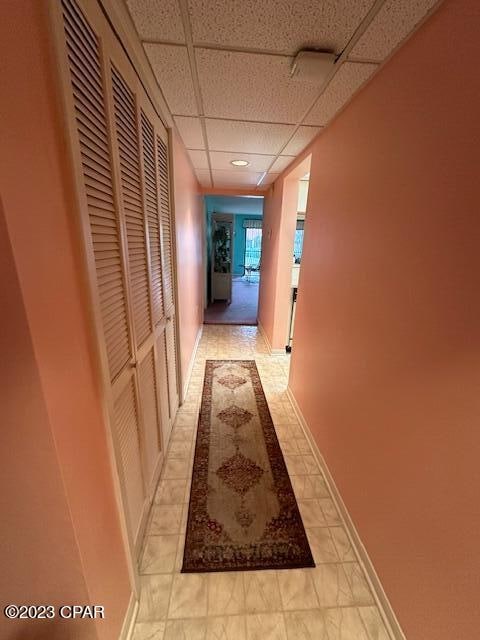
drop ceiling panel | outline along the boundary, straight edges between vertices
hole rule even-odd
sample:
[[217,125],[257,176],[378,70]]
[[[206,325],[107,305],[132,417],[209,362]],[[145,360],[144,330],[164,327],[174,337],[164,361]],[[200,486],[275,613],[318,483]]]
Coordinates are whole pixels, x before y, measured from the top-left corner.
[[287,145],[282,151],[283,154],[288,155],[298,155],[313,139],[321,130],[321,127],[300,126],[299,128]]
[[295,156],[279,156],[275,161],[271,167],[271,171],[275,173],[281,173],[295,158]]
[[206,119],[206,126],[209,148],[213,150],[258,153],[277,155],[294,130],[294,125],[272,124],[252,123],[248,122]]
[[194,169],[204,169],[208,170],[209,168],[207,154],[204,150],[188,150],[188,153],[191,159]]
[[240,172],[232,171],[212,170],[214,186],[225,187],[255,187],[263,174],[260,172],[250,172],[246,171]]
[[[263,172],[267,170],[276,157],[273,155],[258,155],[242,153],[216,152],[209,152],[212,169],[233,171],[238,172]],[[239,167],[231,165],[231,161],[237,159],[245,160],[251,163],[245,167]]]
[[145,43],[144,47],[171,113],[177,115],[197,115],[195,96],[186,47],[180,46]]
[[318,93],[318,88],[310,84],[290,80],[291,59],[286,57],[203,49],[196,49],[196,59],[204,106],[205,115],[234,119],[286,123],[296,123]]
[[293,0],[248,0],[225,2],[225,0],[188,0],[190,18],[194,43],[227,46],[231,48],[252,49],[286,53],[292,55],[304,47],[318,47],[339,53],[345,46],[356,28],[371,7],[372,0]]
[[131,0],[127,0],[127,5],[139,35],[141,39],[148,40],[179,42],[183,43],[185,40],[183,26],[179,6],[177,0]]
[[210,172],[209,170],[196,169],[195,172],[198,180],[201,185],[205,187],[212,187]]
[[186,147],[193,149],[202,149],[205,147],[200,120],[197,118],[192,117],[176,116],[174,120],[180,135]]
[[387,0],[350,53],[350,57],[381,61],[398,45],[400,44],[434,6],[438,4],[438,0],[393,0]]
[[349,100],[355,92],[377,69],[378,65],[374,64],[354,63],[347,62],[342,65],[318,100],[305,120],[306,124],[326,125],[333,117]]

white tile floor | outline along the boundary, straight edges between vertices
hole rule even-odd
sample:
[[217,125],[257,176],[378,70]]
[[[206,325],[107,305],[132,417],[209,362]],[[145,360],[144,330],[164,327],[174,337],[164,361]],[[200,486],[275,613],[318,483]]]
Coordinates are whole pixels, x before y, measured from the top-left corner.
[[[286,394],[289,356],[269,356],[264,342],[256,327],[205,325],[185,402],[179,410],[146,534],[140,568],[142,587],[134,640],[389,640],[373,598],[324,480]],[[255,359],[293,485],[316,564],[314,569],[197,574],[179,574],[181,569],[196,425],[202,389],[205,359]]]

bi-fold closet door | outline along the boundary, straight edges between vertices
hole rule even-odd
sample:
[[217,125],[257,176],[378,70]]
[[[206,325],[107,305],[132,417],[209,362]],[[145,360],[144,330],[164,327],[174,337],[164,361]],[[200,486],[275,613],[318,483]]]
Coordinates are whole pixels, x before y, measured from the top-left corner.
[[96,2],[92,0],[62,0],[54,17],[68,126],[70,134],[86,260],[89,272],[95,320],[102,363],[105,396],[114,459],[131,556],[137,553],[142,528],[178,404],[178,384],[173,257],[174,253],[170,193],[168,135],[134,70]]

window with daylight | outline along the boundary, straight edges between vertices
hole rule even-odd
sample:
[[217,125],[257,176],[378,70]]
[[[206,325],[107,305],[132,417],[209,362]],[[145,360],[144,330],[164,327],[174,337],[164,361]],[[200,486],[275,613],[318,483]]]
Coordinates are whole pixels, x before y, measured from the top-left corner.
[[295,233],[294,244],[294,251],[295,263],[298,264],[301,262],[302,253],[303,249],[304,231],[304,220],[297,220],[297,224]]
[[246,235],[245,240],[245,251],[244,262],[245,268],[253,268],[255,269],[259,267],[261,255],[262,229],[260,228],[245,228]]

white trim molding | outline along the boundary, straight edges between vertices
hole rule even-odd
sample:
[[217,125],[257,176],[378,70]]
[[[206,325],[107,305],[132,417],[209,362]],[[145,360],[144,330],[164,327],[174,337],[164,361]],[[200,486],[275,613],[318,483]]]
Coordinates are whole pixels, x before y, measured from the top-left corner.
[[266,344],[268,352],[268,354],[273,356],[280,355],[285,355],[286,352],[285,349],[273,349],[271,345],[270,341],[262,325],[258,319],[258,327],[259,331],[263,338]]
[[138,601],[136,597],[134,592],[132,592],[130,598],[129,602],[120,634],[119,640],[132,640],[133,636],[134,628],[138,611]]
[[203,323],[199,328],[197,334],[191,356],[190,360],[184,381],[182,392],[181,404],[185,401],[193,369],[194,364],[198,349],[199,345],[203,332]]
[[342,520],[351,544],[363,569],[376,603],[389,634],[392,640],[407,640],[401,628],[399,622],[384,590],[377,573],[343,500],[325,460],[318,447],[289,385],[286,392],[307,440],[322,472],[331,494],[333,500]]

